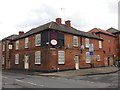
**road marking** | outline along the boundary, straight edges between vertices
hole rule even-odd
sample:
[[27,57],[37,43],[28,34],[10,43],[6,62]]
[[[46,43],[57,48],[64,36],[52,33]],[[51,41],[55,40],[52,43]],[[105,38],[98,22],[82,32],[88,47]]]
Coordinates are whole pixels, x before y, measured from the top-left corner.
[[2,76],[2,78],[6,78],[7,79],[9,77]]
[[15,80],[19,82],[24,82],[24,81],[16,79]]

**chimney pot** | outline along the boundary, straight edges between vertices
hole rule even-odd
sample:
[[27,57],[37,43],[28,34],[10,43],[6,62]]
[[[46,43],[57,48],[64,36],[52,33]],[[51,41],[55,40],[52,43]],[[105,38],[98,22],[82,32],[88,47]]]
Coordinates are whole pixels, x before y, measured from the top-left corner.
[[24,33],[24,31],[19,31],[19,35],[23,35]]
[[69,27],[71,27],[71,22],[72,21],[68,20],[66,22],[65,20],[65,25]]
[[56,23],[60,24],[58,25],[63,24],[60,22],[62,22],[61,18],[56,18]]

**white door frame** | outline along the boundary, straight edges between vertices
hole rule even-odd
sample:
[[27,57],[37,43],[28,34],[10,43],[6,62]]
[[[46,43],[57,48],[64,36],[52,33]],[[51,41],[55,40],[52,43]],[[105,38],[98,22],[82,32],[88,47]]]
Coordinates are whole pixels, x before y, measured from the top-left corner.
[[74,60],[75,58],[75,69],[78,70],[79,68],[79,56],[77,55],[76,54]]
[[28,55],[24,55],[24,69],[29,69],[29,56]]

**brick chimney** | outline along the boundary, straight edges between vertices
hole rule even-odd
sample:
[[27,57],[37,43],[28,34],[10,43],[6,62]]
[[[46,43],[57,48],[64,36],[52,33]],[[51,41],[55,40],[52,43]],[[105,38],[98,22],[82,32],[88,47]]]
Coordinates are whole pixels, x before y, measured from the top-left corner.
[[72,21],[68,20],[66,22],[65,20],[65,25],[69,27],[71,27],[71,22]]
[[56,23],[60,24],[58,25],[62,24],[62,22],[61,18],[56,18]]
[[19,35],[23,35],[24,33],[24,31],[19,31]]

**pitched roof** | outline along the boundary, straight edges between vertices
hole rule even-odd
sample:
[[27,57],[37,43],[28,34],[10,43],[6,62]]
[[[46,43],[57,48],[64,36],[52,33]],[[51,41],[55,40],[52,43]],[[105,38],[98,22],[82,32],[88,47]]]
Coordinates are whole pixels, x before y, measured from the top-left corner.
[[110,36],[117,37],[113,34],[111,34],[111,33],[101,29],[97,28],[94,28],[91,30],[87,32],[93,32],[97,34],[98,33],[102,33]]
[[60,25],[55,22],[51,21],[53,22],[50,22],[46,24],[40,26],[32,29],[24,34],[12,40],[18,40],[16,39],[24,38],[31,35],[45,30],[50,29],[56,30],[67,33],[78,35],[86,37],[91,38],[102,40],[102,39],[97,36],[86,32],[80,31],[72,27],[67,27],[66,25],[62,24]]
[[120,31],[116,29],[111,27],[112,28],[110,28],[107,30],[105,31],[112,33],[112,34],[116,33],[120,33]]
[[11,35],[2,39],[2,41],[9,40],[11,41],[12,40],[16,39],[19,35],[14,34],[12,35]]

